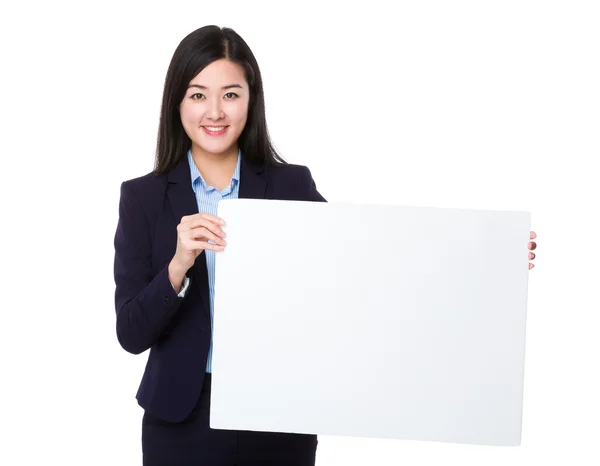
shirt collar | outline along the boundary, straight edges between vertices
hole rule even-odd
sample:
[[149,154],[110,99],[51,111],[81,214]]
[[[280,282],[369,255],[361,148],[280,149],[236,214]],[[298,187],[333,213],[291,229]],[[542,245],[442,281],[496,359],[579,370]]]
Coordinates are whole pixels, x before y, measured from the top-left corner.
[[[207,185],[196,165],[193,158],[190,147],[187,153],[188,161],[190,169],[192,187],[195,187],[196,182],[199,182],[202,187],[205,191],[210,191],[208,190],[213,189]],[[236,167],[231,181],[230,186],[233,186],[234,183],[239,183],[240,178],[241,162],[241,150],[238,150],[238,155]]]

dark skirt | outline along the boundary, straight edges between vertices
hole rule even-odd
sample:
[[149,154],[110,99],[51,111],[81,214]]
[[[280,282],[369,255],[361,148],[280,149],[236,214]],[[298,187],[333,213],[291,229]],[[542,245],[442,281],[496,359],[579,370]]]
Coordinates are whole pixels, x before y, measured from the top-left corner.
[[196,406],[190,415],[182,423],[169,423],[153,416],[146,412],[143,417],[142,432],[143,466],[305,466],[315,466],[317,443],[316,435],[223,430],[211,429],[209,425],[210,399],[210,389],[211,385],[210,374],[206,374],[203,390]]

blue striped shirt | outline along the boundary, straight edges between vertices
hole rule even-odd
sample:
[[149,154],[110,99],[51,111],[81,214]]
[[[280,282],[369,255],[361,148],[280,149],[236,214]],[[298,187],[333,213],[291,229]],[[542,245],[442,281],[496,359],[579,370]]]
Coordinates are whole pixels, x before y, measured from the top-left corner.
[[[206,183],[196,165],[194,161],[190,150],[189,149],[187,155],[190,168],[192,187],[195,194],[199,212],[217,215],[218,204],[221,199],[238,199],[239,191],[240,171],[241,153],[238,151],[238,159],[236,168],[230,183],[227,187],[220,191]],[[205,251],[209,282],[211,326],[211,338],[206,370],[206,372],[211,372],[212,348],[212,328],[214,320],[214,292],[215,270],[215,251],[209,250]]]

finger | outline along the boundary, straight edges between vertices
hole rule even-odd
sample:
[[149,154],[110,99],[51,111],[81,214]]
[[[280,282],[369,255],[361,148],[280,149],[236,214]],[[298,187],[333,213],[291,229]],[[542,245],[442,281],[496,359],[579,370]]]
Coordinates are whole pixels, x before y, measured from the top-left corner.
[[204,241],[186,240],[183,245],[186,249],[191,250],[207,250],[222,251],[224,248],[224,246],[216,244],[212,244]]
[[531,250],[535,250],[537,246],[538,245],[534,242],[529,242],[528,244],[528,248]]
[[530,239],[535,239],[537,236],[535,232],[534,231],[530,231]]
[[219,217],[217,216],[206,213],[201,213],[200,215],[208,220],[209,220],[214,223],[220,225],[224,225],[225,223],[225,221]]
[[203,213],[197,213],[192,215],[182,216],[180,223],[184,223],[193,222],[201,218],[208,220],[218,225],[224,225],[225,221],[219,217],[207,213],[201,212]]
[[195,213],[197,214],[187,215],[182,217],[180,221],[181,224],[188,223],[186,222],[191,222],[197,219],[198,218],[200,218],[200,214],[199,213]]
[[227,235],[226,234],[224,230],[217,225],[211,221],[207,219],[202,218],[198,220],[199,224],[206,228],[214,234],[223,238]]
[[535,259],[535,254],[531,252],[529,254],[529,260],[531,260]]
[[225,246],[216,244],[206,243],[202,243],[204,244],[203,249],[208,250],[219,251],[223,251]]
[[181,231],[187,231],[195,229],[195,228],[204,227],[213,233],[221,237],[225,237],[226,233],[217,225],[209,220],[203,217],[198,217],[193,220],[187,222],[179,227],[177,228],[181,228]]
[[205,227],[199,227],[191,230],[190,233],[190,238],[192,239],[205,238],[211,240],[215,243],[224,245],[226,244],[225,240],[216,235],[209,230]]

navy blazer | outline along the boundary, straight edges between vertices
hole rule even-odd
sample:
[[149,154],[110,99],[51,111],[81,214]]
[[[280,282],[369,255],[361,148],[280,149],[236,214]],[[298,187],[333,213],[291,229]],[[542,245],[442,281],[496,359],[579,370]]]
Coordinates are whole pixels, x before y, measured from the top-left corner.
[[[153,415],[171,422],[179,422],[185,419],[195,405],[201,392],[211,337],[211,327],[208,278],[205,253],[200,254],[186,275],[191,279],[185,298],[178,297],[168,278],[168,265],[175,253],[177,241],[177,227],[183,216],[198,213],[197,201],[192,187],[188,160],[184,157],[170,172],[158,175],[150,174],[121,183],[118,222],[114,239],[115,254],[114,261],[116,332],[119,343],[128,353],[139,354],[150,349],[146,366],[136,397],[140,406]],[[327,202],[318,191],[308,168],[292,164],[260,168],[249,164],[242,156],[240,175],[239,198],[271,199]]]

